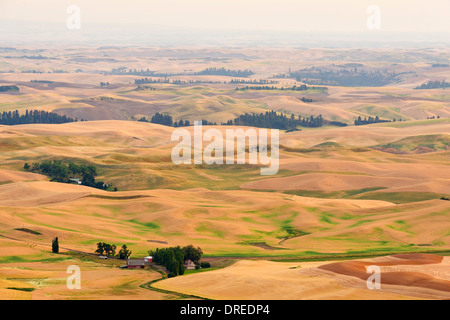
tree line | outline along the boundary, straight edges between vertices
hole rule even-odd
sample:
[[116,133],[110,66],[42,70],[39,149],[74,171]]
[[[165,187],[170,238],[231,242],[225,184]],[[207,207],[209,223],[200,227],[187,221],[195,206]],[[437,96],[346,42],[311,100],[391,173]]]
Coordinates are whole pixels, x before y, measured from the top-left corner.
[[273,110],[258,114],[254,113],[251,114],[247,113],[241,115],[233,120],[229,120],[225,125],[237,125],[258,127],[267,128],[286,130],[291,130],[296,129],[297,126],[308,127],[319,127],[323,126],[324,122],[322,115],[316,116],[303,117],[299,115],[297,118],[293,113],[289,116],[283,113],[279,114]]
[[[393,120],[384,120],[379,118],[378,116],[374,117],[369,116],[368,118],[366,117],[365,116],[363,120],[360,115],[358,118],[354,120],[354,124],[355,126],[362,125],[377,123],[387,122],[391,122]],[[401,120],[402,119],[398,120],[401,121]],[[395,119],[394,120],[395,122]]]
[[[258,114],[256,113],[249,114],[249,113],[242,114],[234,119],[223,122],[219,125],[235,125],[286,130],[296,130],[297,126],[306,127],[321,127],[326,124],[336,126],[346,126],[346,124],[341,122],[324,120],[322,115],[316,116],[296,116],[293,114],[288,115],[281,113],[280,114],[272,110],[273,111]],[[138,119],[138,121],[147,122],[169,126],[177,127],[181,127],[193,125],[189,120],[180,119],[178,122],[173,120],[172,115],[157,113],[152,116],[150,121],[144,117]],[[202,125],[217,125],[217,123],[202,119],[201,121]],[[301,101],[309,102],[306,99]]]
[[20,115],[18,110],[13,111],[4,112],[0,116],[0,124],[5,125],[15,125],[37,123],[58,124],[78,121],[64,115],[62,116],[55,113],[51,112],[36,110],[26,110],[24,114]]
[[0,92],[13,91],[19,91],[19,87],[18,87],[15,85],[3,85],[5,86],[0,86]]
[[113,68],[111,71],[107,72],[103,72],[104,75],[131,75],[149,77],[147,76],[156,77],[166,77],[171,75],[173,74],[167,73],[159,73],[152,71],[147,68],[148,69],[130,69],[126,67],[121,67],[117,68]]
[[138,121],[143,122],[147,122],[164,125],[167,126],[173,126],[174,123],[173,120],[172,116],[168,115],[169,114],[164,114],[157,112],[152,116],[150,121],[145,117],[138,119]]
[[440,88],[444,89],[448,87],[450,87],[450,83],[447,82],[443,80],[444,81],[430,81],[414,88],[415,89],[433,89]]
[[[291,114],[289,115],[275,112],[274,110],[259,114],[255,113],[248,113],[242,114],[235,118],[219,124],[222,125],[230,125],[251,126],[255,127],[276,129],[294,131],[298,126],[303,127],[321,127],[325,125],[344,127],[348,124],[338,121],[325,120],[322,115],[314,116],[304,116]],[[136,121],[147,122],[176,127],[184,127],[194,125],[188,120],[180,119],[178,122],[173,120],[171,115],[159,113],[158,112],[152,116],[150,122],[147,118],[143,117]],[[355,123],[362,124],[374,123],[374,121],[383,122],[386,120],[380,120],[378,117],[373,119],[370,116],[369,119],[365,118],[364,120],[360,119],[355,120]],[[202,125],[218,125],[217,123],[202,119],[201,121]],[[311,102],[304,98],[301,101],[308,102]]]
[[34,55],[26,56],[28,55],[16,56],[5,56],[5,58],[11,58],[18,59],[16,58],[25,59],[35,59],[40,60],[45,59],[49,59],[53,60],[57,58],[51,57],[42,56],[41,54],[38,55]]
[[240,87],[236,87],[236,91],[240,90],[244,91],[245,90],[267,90],[296,91],[305,91],[309,89],[326,89],[326,87],[309,87],[303,84],[298,86],[296,85],[286,88],[283,87],[279,88],[275,86],[247,86],[239,88]]
[[[138,120],[138,121],[143,122],[147,122],[164,125],[167,126],[179,127],[190,126],[191,124],[189,120],[185,120],[181,119],[178,122],[173,120],[172,116],[171,116],[167,114],[163,114],[158,112],[152,116],[150,122],[147,118],[143,117],[139,119]],[[202,121],[202,125],[217,125],[217,123],[213,123],[203,119]]]
[[373,70],[367,71],[363,69],[358,69],[355,65],[353,68],[336,70],[333,70],[329,68],[315,68],[317,67],[306,68],[286,74],[280,74],[273,77],[276,78],[292,78],[299,82],[302,82],[311,85],[322,85],[345,86],[371,86],[376,87],[388,84],[396,80],[398,76],[395,71],[381,70]]
[[[183,119],[180,119],[178,123],[175,120],[174,125],[174,127],[178,127],[189,126],[191,125],[190,121],[188,120],[183,121]],[[217,123],[215,122],[211,122],[205,119],[202,119],[201,122],[201,124],[206,126],[207,125],[217,125]]]
[[233,79],[228,83],[233,84],[277,84],[278,82],[279,81],[272,80],[258,79],[260,80],[254,79],[249,80],[241,79]]
[[170,79],[166,78],[161,78],[155,79],[144,77],[146,78],[136,79],[135,78],[134,83],[138,85],[141,84],[155,84],[166,83],[170,83]]
[[[176,76],[185,75],[189,73],[160,73],[152,71],[148,69],[130,69],[126,67],[112,68],[110,72],[101,72],[105,75],[133,75],[145,77],[161,77],[166,78],[172,76]],[[247,69],[243,70],[239,70],[226,69],[223,67],[219,68],[213,67],[209,67],[201,71],[190,73],[192,75],[216,75],[234,77],[248,77],[256,73],[252,71]],[[140,82],[143,83],[149,83],[147,82]],[[152,81],[148,79],[147,81]],[[138,80],[139,82],[143,80]]]
[[175,85],[195,84],[208,83],[208,84],[215,83],[222,83],[219,81],[215,81],[195,80],[185,80],[177,79],[161,78],[155,79],[144,77],[146,78],[136,79],[135,78],[134,83],[138,85],[143,84],[167,84],[171,83]]
[[199,72],[195,72],[194,75],[216,75],[234,77],[247,77],[252,75],[255,73],[252,71],[247,69],[243,70],[235,70],[225,69],[224,67],[220,68],[213,67],[209,67]]
[[54,83],[54,81],[46,80],[30,80],[30,82],[36,83],[40,83],[47,84]]

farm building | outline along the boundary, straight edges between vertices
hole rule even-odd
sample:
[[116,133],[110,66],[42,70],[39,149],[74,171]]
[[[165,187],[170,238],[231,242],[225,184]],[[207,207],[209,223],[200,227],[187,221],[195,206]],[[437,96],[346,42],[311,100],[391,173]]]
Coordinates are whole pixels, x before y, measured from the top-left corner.
[[82,181],[80,179],[76,178],[70,178],[70,181],[73,183],[77,183],[75,184],[81,185],[82,183]]
[[127,268],[130,269],[143,269],[145,267],[145,263],[144,259],[128,259],[127,262]]
[[186,270],[191,270],[195,269],[195,265],[191,260],[187,260],[187,262],[186,260],[184,266]]
[[127,259],[127,263],[126,266],[122,266],[122,267],[132,269],[136,269],[140,268],[141,269],[145,268],[145,266],[151,264],[153,259],[152,256],[147,256],[143,258],[131,259]]

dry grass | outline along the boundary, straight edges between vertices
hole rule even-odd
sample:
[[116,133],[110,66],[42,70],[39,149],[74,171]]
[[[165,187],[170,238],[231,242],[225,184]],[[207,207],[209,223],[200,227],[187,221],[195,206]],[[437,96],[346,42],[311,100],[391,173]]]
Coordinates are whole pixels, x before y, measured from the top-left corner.
[[[371,275],[361,270],[361,279],[353,274],[343,274],[338,271],[326,271],[328,264],[323,262],[306,262],[286,263],[263,261],[239,261],[228,268],[165,280],[154,284],[155,287],[168,290],[173,290],[187,294],[194,294],[213,299],[261,300],[270,299],[296,300],[305,299],[333,299],[342,300],[355,299],[362,300],[369,299],[373,300],[380,299],[441,299],[448,298],[448,292],[441,288],[428,289],[420,287],[420,284],[409,284],[408,272],[402,271],[408,268],[414,271],[417,276],[429,279],[429,281],[444,284],[448,289],[450,285],[448,270],[449,263],[448,258],[441,262],[433,262],[429,264],[423,264],[421,260],[410,259],[407,265],[403,265],[403,261],[394,257],[384,257],[368,260],[366,264],[383,265],[389,263],[391,269],[381,270],[381,290],[369,290],[366,286],[366,280]],[[394,267],[401,269],[396,274],[397,283],[389,283],[386,277]],[[334,264],[345,265],[359,264],[358,261],[350,261]],[[446,276],[446,280],[437,278]]]
[[[19,85],[20,93],[1,93],[0,111],[33,108],[53,111],[91,120],[117,119],[52,125],[41,124],[0,127],[0,235],[20,240],[16,241],[0,238],[0,299],[162,299],[174,297],[138,287],[160,276],[155,272],[122,270],[99,262],[48,253],[51,239],[58,235],[62,247],[94,253],[97,241],[128,245],[137,257],[156,247],[193,244],[202,248],[208,257],[329,257],[334,254],[373,254],[450,249],[449,210],[447,202],[438,198],[450,195],[450,181],[448,135],[450,124],[449,96],[440,90],[416,90],[412,88],[432,78],[445,76],[445,72],[429,68],[425,59],[406,51],[367,50],[365,59],[376,62],[381,55],[386,62],[366,63],[367,66],[390,68],[400,57],[404,63],[396,65],[396,72],[405,72],[402,83],[378,88],[329,87],[327,91],[292,92],[235,91],[236,85],[224,83],[232,78],[216,76],[178,76],[186,80],[221,81],[215,84],[175,85],[151,85],[155,90],[136,91],[134,80],[139,76],[107,76],[88,72],[112,70],[134,57],[127,66],[134,69],[151,64],[153,71],[180,73],[190,70],[198,71],[211,66],[255,70],[255,80],[302,67],[345,63],[356,57],[354,52],[342,49],[281,50],[241,49],[221,49],[220,59],[207,61],[197,58],[215,50],[143,48],[132,47],[121,50],[89,48],[75,49],[70,56],[56,48],[52,49],[58,60],[42,61],[0,58],[8,67],[17,69],[17,73],[0,73],[0,83]],[[244,112],[263,112],[270,109],[302,115],[322,115],[327,119],[351,123],[358,115],[403,118],[411,121],[342,128],[325,127],[280,134],[280,170],[275,177],[261,177],[258,166],[175,166],[170,160],[172,128],[133,121],[116,121],[152,115],[156,110],[171,113],[175,119],[226,121]],[[342,275],[331,275],[316,267],[324,263],[279,263],[263,261],[241,261],[228,268],[159,282],[154,286],[212,298],[239,299],[273,299],[279,297],[291,299],[377,299],[430,298],[425,295],[415,295],[410,288],[400,287],[377,293],[366,290],[355,280]],[[23,171],[23,164],[54,159],[97,165],[100,179],[119,188],[115,193],[80,186],[50,182],[44,176]],[[83,269],[83,291],[70,292],[65,288],[66,267],[78,263]],[[21,69],[66,69],[70,73],[54,74],[20,73]],[[279,86],[289,87],[298,83],[292,79],[280,79]],[[432,60],[443,53],[437,50],[427,53]],[[51,84],[37,83],[30,80],[51,80]],[[99,87],[100,81],[112,83],[110,87]],[[423,120],[439,114],[442,120]],[[301,102],[303,96],[314,100],[310,103]],[[72,58],[77,55],[83,58],[75,64]],[[97,60],[99,53],[110,58]],[[22,232],[21,227],[37,233]],[[430,146],[440,136],[439,144]],[[233,127],[216,127],[222,131]]]

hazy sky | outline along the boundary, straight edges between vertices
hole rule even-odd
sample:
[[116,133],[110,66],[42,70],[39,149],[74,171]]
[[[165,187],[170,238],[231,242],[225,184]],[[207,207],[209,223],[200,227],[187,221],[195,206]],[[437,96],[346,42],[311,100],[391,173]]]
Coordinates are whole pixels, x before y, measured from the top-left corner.
[[59,28],[66,29],[66,21],[70,15],[66,12],[69,5],[78,5],[81,13],[81,30],[86,33],[99,27],[105,30],[109,28],[120,28],[124,31],[138,24],[143,29],[158,26],[178,27],[184,30],[245,30],[307,32],[378,32],[368,29],[366,23],[370,15],[366,11],[371,4],[380,7],[381,28],[379,32],[387,33],[404,32],[428,32],[435,33],[450,32],[450,0],[278,0],[69,0],[0,0],[0,30],[4,37],[9,30],[11,23],[16,23],[18,29],[26,27],[22,22],[57,33]]

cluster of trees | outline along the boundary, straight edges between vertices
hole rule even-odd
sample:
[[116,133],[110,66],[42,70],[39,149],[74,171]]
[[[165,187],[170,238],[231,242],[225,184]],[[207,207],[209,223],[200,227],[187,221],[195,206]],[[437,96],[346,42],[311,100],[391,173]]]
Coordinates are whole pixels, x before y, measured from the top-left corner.
[[[174,125],[174,127],[178,127],[189,126],[191,125],[190,121],[188,120],[183,121],[183,119],[180,119],[178,123],[175,120]],[[202,125],[217,125],[217,123],[215,122],[211,122],[205,119],[202,119],[201,121]]]
[[[169,114],[164,114],[157,112],[157,113],[153,115],[150,121],[144,117],[141,118],[137,121],[144,122],[149,122],[168,126],[179,127],[190,126],[191,124],[189,120],[185,120],[181,119],[178,122],[173,120],[172,116],[168,115]],[[213,123],[208,121],[204,119],[202,119],[202,125],[217,125],[217,123]]]
[[161,78],[155,79],[149,78],[145,77],[147,78],[136,79],[135,78],[134,83],[138,85],[143,84],[149,84],[166,83],[170,83],[170,80],[167,78]]
[[258,114],[252,113],[253,114],[246,113],[241,115],[233,120],[229,120],[225,125],[235,125],[252,126],[257,127],[278,129],[287,130],[294,130],[297,126],[310,127],[319,127],[323,126],[324,121],[322,115],[316,117],[312,116],[308,117],[302,117],[300,116],[296,117],[292,114],[288,116],[282,113],[280,114],[272,110],[273,111]]
[[[221,123],[221,125],[234,125],[251,126],[263,128],[268,128],[286,130],[295,130],[297,126],[308,127],[320,127],[326,124],[340,126],[345,126],[345,123],[334,121],[327,121],[323,119],[322,115],[305,117],[299,116],[297,117],[292,114],[290,116],[282,113],[280,114],[272,110],[273,111],[258,114],[254,113],[251,114],[247,113],[243,114],[232,120],[229,120],[225,123]],[[192,125],[189,120],[180,119],[178,122],[173,120],[170,115],[157,113],[152,116],[151,122],[168,126],[181,127]],[[202,119],[201,121],[202,125],[217,125],[217,123]],[[137,121],[145,122],[149,122],[145,117],[143,117]],[[311,99],[302,98],[302,101],[307,102],[311,102]]]
[[[22,70],[21,73],[25,73],[42,74],[46,73],[48,74],[52,74],[68,73],[68,71],[57,69],[49,71],[46,71],[48,72],[41,70]],[[14,73],[16,71],[12,70],[11,70],[12,72],[10,73]]]
[[415,89],[432,89],[441,88],[445,89],[446,87],[450,87],[450,83],[447,82],[443,80],[444,81],[430,81],[419,86],[415,87]]
[[174,275],[184,275],[184,255],[180,247],[174,247],[172,248],[168,248],[158,249],[154,252],[149,253],[153,258],[154,262],[165,266],[168,271]]
[[181,119],[177,122],[176,120],[173,125],[174,127],[178,127],[189,126],[191,125],[189,120],[182,121],[184,120],[182,119]]
[[25,55],[21,56],[5,56],[5,58],[13,58],[30,59],[40,60],[45,59],[56,59],[51,57],[46,57],[39,54],[40,55],[33,55],[29,56]]
[[[28,73],[41,74],[46,73],[45,71],[39,70],[22,70],[21,73]],[[50,73],[49,71],[48,73]]]
[[[248,113],[242,114],[233,120],[229,120],[221,125],[235,125],[248,126],[286,130],[296,130],[297,126],[306,127],[322,127],[323,125],[346,126],[347,124],[342,122],[325,120],[323,119],[322,115],[316,116],[311,116],[305,117],[292,115],[288,115],[281,113],[279,114],[273,110],[258,114],[254,113],[250,114]],[[173,120],[171,116],[166,114],[156,113],[149,122],[144,116],[137,121],[155,123],[168,126],[179,127],[189,126],[192,125],[190,121],[181,119],[178,122]],[[202,125],[217,125],[217,123],[202,119],[201,121]],[[367,124],[363,121],[372,121],[371,118],[362,120],[360,118],[358,124]],[[312,102],[312,99],[301,98],[301,100],[305,102]],[[378,122],[382,122],[383,120],[376,119]]]
[[100,85],[101,87],[108,86],[111,84],[109,82],[100,82]]
[[[391,122],[391,120],[384,120],[380,119],[377,115],[375,118],[370,116],[368,118],[366,117],[365,116],[363,120],[360,115],[357,119],[355,119],[354,123],[356,126],[361,125],[371,124],[376,123],[387,122]],[[401,121],[401,119],[398,120]],[[394,120],[395,122],[395,119]]]
[[211,68],[206,68],[206,69],[199,72],[194,73],[194,75],[218,75],[222,76],[239,77],[247,77],[252,75],[255,73],[252,71],[247,69],[243,70],[232,70],[223,68],[209,67]]
[[131,75],[149,77],[166,77],[171,75],[172,74],[164,73],[156,73],[152,71],[147,68],[146,70],[142,69],[130,69],[126,67],[121,67],[117,68],[113,68],[110,72],[104,72],[105,75]]
[[435,67],[448,67],[450,66],[449,64],[439,63],[434,63],[430,66]]
[[153,88],[149,86],[144,86],[138,85],[138,87],[134,90],[137,91],[148,91],[146,90],[152,91],[156,91],[156,88]]
[[255,79],[251,80],[239,79],[233,79],[228,83],[233,84],[277,84],[278,82],[279,81],[271,80],[267,80],[261,79],[257,80]]
[[222,83],[219,81],[215,81],[197,80],[187,80],[173,79],[172,82],[172,84],[178,85],[191,84],[199,84],[204,83],[209,84],[213,84]]
[[124,244],[116,255],[116,249],[117,249],[116,245],[102,242],[98,242],[97,245],[97,250],[94,252],[100,255],[105,255],[109,257],[115,257],[121,259],[128,259],[133,251],[128,250],[127,246],[125,245]]
[[363,69],[354,68],[334,70],[329,68],[317,68],[313,67],[291,72],[287,75],[279,75],[274,77],[294,78],[297,81],[312,85],[327,85],[350,86],[348,87],[357,86],[372,86],[374,87],[383,86],[396,80],[398,76],[395,71],[381,70],[373,70],[367,71]]
[[[310,88],[306,85],[302,85],[298,86],[294,85],[294,86],[287,88],[282,87],[280,88],[273,86],[250,86],[240,87],[242,88],[237,87],[236,90],[278,90],[285,91],[283,90],[298,91],[305,91],[309,89]],[[316,87],[312,87],[312,89],[316,89]]]
[[169,272],[174,276],[184,274],[184,262],[190,259],[193,263],[198,264],[203,254],[201,248],[195,248],[192,244],[184,247],[177,246],[177,247],[162,248],[158,248],[154,251],[151,250],[148,252],[150,256],[152,256],[154,262],[158,264],[164,265]]
[[6,112],[5,110],[0,116],[0,124],[5,125],[14,125],[36,123],[41,123],[58,124],[77,121],[77,119],[70,118],[64,115],[62,116],[55,113],[37,110],[26,110],[25,114],[20,115],[18,110]]
[[155,79],[149,78],[145,77],[147,78],[135,79],[135,84],[139,85],[142,84],[160,84],[167,83],[165,84],[171,83],[175,85],[193,84],[208,83],[222,83],[219,81],[214,81],[194,80],[189,80],[173,79],[171,80],[167,78],[161,78]]
[[147,118],[143,117],[137,120],[137,121],[144,122],[149,122],[153,123],[158,124],[169,126],[173,126],[173,117],[167,114],[163,114],[158,112],[157,113],[153,115],[150,121]]
[[309,98],[302,97],[300,100],[303,102],[308,103],[312,102],[313,100]]
[[53,81],[47,80],[30,80],[30,82],[39,83],[46,83],[44,84],[54,83]]
[[173,125],[173,121],[172,116],[166,114],[162,114],[157,112],[157,113],[153,115],[150,122],[153,123],[160,124],[168,126],[172,126]]
[[427,116],[427,119],[440,119],[440,116],[439,115],[435,116],[434,115],[432,116]]
[[0,86],[0,92],[13,91],[19,91],[19,87],[18,87],[15,85],[3,85],[5,86]]
[[41,163],[34,163],[31,165],[27,163],[24,164],[24,169],[29,171],[43,174],[50,177],[51,181],[55,181],[65,183],[71,183],[73,179],[81,179],[81,184],[83,185],[100,189],[107,189],[108,185],[102,181],[96,181],[95,177],[97,174],[96,167],[92,165],[79,165],[72,162],[66,164],[59,160],[55,160],[51,161],[45,161]]

